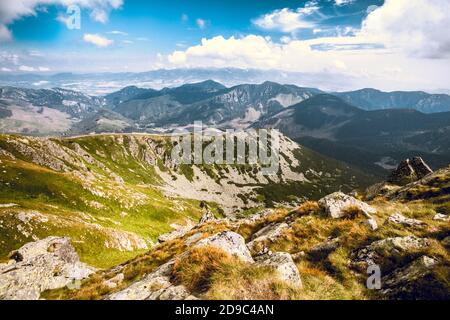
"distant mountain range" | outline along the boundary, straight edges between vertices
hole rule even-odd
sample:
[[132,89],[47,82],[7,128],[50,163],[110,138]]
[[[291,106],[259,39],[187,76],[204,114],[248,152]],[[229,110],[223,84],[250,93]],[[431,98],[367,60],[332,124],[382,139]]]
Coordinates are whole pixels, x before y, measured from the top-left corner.
[[265,82],[261,84],[245,84],[227,87],[215,81],[209,80],[201,82],[157,90],[130,86],[103,96],[91,96],[75,91],[57,88],[36,90],[24,88],[6,87],[0,88],[0,132],[42,135],[74,135],[107,132],[151,132],[166,131],[172,128],[190,125],[199,120],[206,125],[221,129],[232,128],[243,129],[251,127],[273,127],[279,129],[289,137],[313,149],[331,157],[348,162],[381,175],[394,166],[398,160],[419,153],[433,165],[439,167],[448,163],[450,159],[450,96],[441,94],[437,95],[420,92],[383,92],[373,89],[339,93],[326,93],[318,89],[279,84],[274,82]]
[[450,129],[450,112],[431,114],[425,114],[415,110],[407,109],[398,109],[366,111],[348,104],[340,98],[329,94],[320,94],[257,122],[253,126],[259,128],[276,128],[291,138],[324,154],[353,164],[363,168],[370,168],[375,171],[383,169],[392,169],[400,159],[416,154],[426,157],[431,163],[437,167],[450,163],[450,140],[448,136]]

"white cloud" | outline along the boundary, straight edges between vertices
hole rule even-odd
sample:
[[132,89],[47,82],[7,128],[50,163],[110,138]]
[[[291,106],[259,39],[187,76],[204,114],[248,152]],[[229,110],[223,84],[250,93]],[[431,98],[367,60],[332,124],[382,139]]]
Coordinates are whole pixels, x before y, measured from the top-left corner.
[[19,55],[17,54],[10,53],[6,51],[0,51],[0,62],[6,63],[14,65],[18,65],[19,63]]
[[93,44],[98,47],[103,47],[101,48],[107,47],[113,44],[115,42],[114,41],[100,35],[96,34],[84,34],[83,39],[86,42]]
[[203,29],[205,29],[207,24],[207,21],[203,19],[200,18],[196,20],[196,25],[197,23],[198,28]]
[[412,55],[430,58],[439,58],[450,57],[450,32],[448,32],[450,21],[450,1],[446,0],[417,0],[413,1],[407,0],[386,0],[383,6],[377,8],[370,13],[363,23],[359,36],[367,39],[373,42],[383,43],[390,48],[402,50],[407,53]]
[[109,32],[108,33],[110,34],[123,36],[127,36],[129,34],[127,33],[122,31],[114,30]]
[[[12,38],[11,31],[6,27],[11,23],[23,17],[30,16],[36,16],[38,10],[44,10],[45,6],[54,5],[64,6],[77,5],[83,8],[90,10],[92,19],[105,24],[108,20],[108,15],[111,10],[118,9],[123,5],[123,0],[16,0],[12,1],[2,0],[0,3],[0,41],[8,40]],[[67,24],[67,22],[64,16],[59,16],[57,20]]]
[[37,68],[39,69],[38,70],[41,72],[47,72],[51,71],[51,69],[47,67],[43,67],[41,66]]
[[352,3],[356,1],[354,0],[335,0],[334,3],[335,1],[335,5],[340,6],[347,5]]
[[12,70],[8,68],[4,67],[2,67],[1,70],[3,72],[12,72]]
[[37,70],[33,67],[22,65],[20,66],[19,67],[19,71],[28,72],[33,72]]
[[184,23],[189,21],[189,16],[187,14],[183,13],[181,16],[181,21]]
[[104,24],[107,22],[108,22],[109,16],[108,18],[108,13],[103,9],[102,9],[97,8],[92,11],[90,16],[93,20]]
[[309,29],[314,28],[315,24],[313,20],[309,18],[320,10],[316,3],[311,1],[306,3],[304,7],[293,10],[287,8],[276,10],[270,13],[264,15],[254,20],[253,23],[257,26],[263,29],[270,30],[278,30],[284,32],[292,32],[299,29]]

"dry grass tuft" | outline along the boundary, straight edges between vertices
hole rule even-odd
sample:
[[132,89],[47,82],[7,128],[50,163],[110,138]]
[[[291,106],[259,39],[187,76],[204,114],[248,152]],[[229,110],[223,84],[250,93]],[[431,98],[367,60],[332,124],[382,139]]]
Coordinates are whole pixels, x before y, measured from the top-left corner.
[[190,251],[187,256],[177,259],[174,265],[172,273],[172,278],[175,283],[182,284],[189,290],[196,293],[205,293],[210,287],[212,282],[212,278],[215,273],[222,272],[228,268],[237,268],[241,262],[237,259],[231,256],[222,250],[215,247],[207,246],[206,247],[196,248]]

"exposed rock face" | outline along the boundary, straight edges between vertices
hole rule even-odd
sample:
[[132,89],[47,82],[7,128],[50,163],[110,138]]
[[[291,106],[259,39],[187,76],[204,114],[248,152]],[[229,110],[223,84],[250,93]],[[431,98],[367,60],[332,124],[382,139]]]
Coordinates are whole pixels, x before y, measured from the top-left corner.
[[387,181],[394,184],[399,185],[405,185],[418,180],[433,172],[432,170],[425,162],[421,157],[413,157],[415,158],[405,160],[400,163],[396,170],[392,172]]
[[373,242],[369,245],[363,248],[359,249],[352,253],[352,257],[351,266],[363,272],[366,272],[368,266],[374,264],[379,265],[382,269],[390,269],[396,267],[396,264],[406,257],[413,256],[421,250],[426,249],[430,244],[429,239],[418,238],[414,236],[403,237],[389,238]]
[[161,266],[155,271],[147,276],[143,279],[131,285],[123,290],[110,295],[107,299],[111,300],[184,300],[192,296],[184,286],[175,286],[170,281],[170,274],[175,260],[173,260]]
[[94,269],[80,262],[77,253],[70,243],[69,238],[50,237],[39,241],[27,244],[20,249],[11,254],[12,261],[7,264],[0,264],[0,299],[13,300],[35,300],[39,299],[42,292],[49,289],[57,289],[71,284],[75,281],[84,279],[94,272]]
[[410,300],[415,299],[438,300],[448,300],[450,297],[449,285],[442,281],[435,272],[435,268],[440,264],[436,259],[426,256],[422,256],[406,266],[393,272],[382,279],[382,294],[390,299],[406,299]]
[[370,220],[371,214],[376,213],[376,210],[372,207],[365,203],[341,192],[336,192],[325,197],[319,200],[319,204],[322,209],[331,217],[335,219],[341,218],[345,216],[345,210],[350,207],[358,207]]
[[450,221],[450,216],[442,214],[439,214],[439,213],[434,216],[433,220],[438,221]]
[[247,244],[247,247],[252,251],[256,250],[257,246],[261,244],[265,244],[269,242],[273,242],[280,238],[285,230],[289,228],[289,224],[282,222],[284,223],[273,223],[263,228],[257,232],[252,236],[252,241]]
[[254,262],[249,250],[245,244],[244,238],[240,235],[236,233],[230,231],[226,231],[202,240],[197,243],[194,248],[198,247],[209,246],[216,247],[242,260],[242,261],[251,263]]
[[272,267],[275,271],[280,280],[284,281],[289,285],[295,288],[301,288],[302,284],[300,274],[297,267],[294,262],[291,255],[288,253],[278,252],[271,255],[266,255],[258,257],[256,264],[259,265]]
[[397,224],[403,225],[409,227],[418,227],[423,226],[426,224],[420,220],[408,218],[399,213],[395,213],[397,214],[392,215],[388,218],[388,222],[392,223]]

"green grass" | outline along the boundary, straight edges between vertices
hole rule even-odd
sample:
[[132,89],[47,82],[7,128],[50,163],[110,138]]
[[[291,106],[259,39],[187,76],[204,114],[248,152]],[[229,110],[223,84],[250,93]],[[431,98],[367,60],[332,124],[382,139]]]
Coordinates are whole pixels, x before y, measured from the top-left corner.
[[[104,244],[114,236],[115,231],[131,233],[144,240],[150,246],[152,242],[156,242],[159,235],[171,231],[170,224],[175,223],[184,224],[188,218],[197,222],[202,213],[198,201],[185,199],[168,200],[158,188],[160,181],[153,167],[143,157],[146,141],[137,140],[136,152],[131,152],[131,142],[125,137],[122,144],[117,136],[100,136],[72,139],[53,139],[59,145],[75,150],[75,143],[87,151],[94,161],[87,161],[77,157],[88,169],[84,169],[78,163],[64,163],[71,168],[93,177],[92,183],[72,174],[57,171],[32,163],[30,159],[19,152],[7,139],[21,139],[13,136],[0,136],[0,147],[12,153],[18,159],[12,160],[8,158],[0,159],[0,204],[15,203],[17,207],[0,209],[0,258],[5,258],[11,251],[36,238],[51,236],[70,236],[83,261],[100,268],[107,268],[139,255],[143,250],[126,251],[108,247]],[[16,228],[25,224],[16,217],[20,212],[38,212],[48,220],[44,222],[37,219],[31,219],[26,234]],[[117,174],[124,180],[123,184],[115,181],[110,172]],[[33,140],[28,144],[39,152],[41,147]],[[105,195],[96,195],[87,189],[101,190]],[[218,206],[211,205],[214,211],[220,216]],[[165,143],[156,138],[157,143]]]

